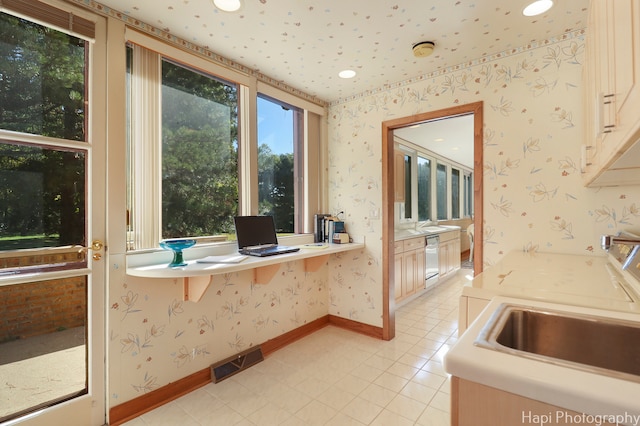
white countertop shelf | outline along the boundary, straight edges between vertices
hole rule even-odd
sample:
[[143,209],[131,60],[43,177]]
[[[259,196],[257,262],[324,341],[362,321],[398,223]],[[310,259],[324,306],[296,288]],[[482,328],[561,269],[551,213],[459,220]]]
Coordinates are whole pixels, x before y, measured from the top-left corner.
[[396,229],[394,233],[394,240],[396,241],[419,237],[425,237],[431,235],[436,235],[448,232],[457,231],[461,231],[461,227],[456,225],[432,225],[430,226],[423,226],[415,228],[400,229]]
[[463,287],[462,295],[467,297],[488,300],[495,296],[502,296],[537,300],[616,311],[640,313],[640,298],[627,272],[619,272],[613,265],[610,256],[594,256],[554,253],[531,253],[519,251],[514,251],[507,254],[500,262],[486,269]]
[[[300,244],[300,250],[296,252],[264,257],[254,257],[250,256],[238,263],[198,263],[198,259],[188,260],[185,267],[169,268],[167,263],[127,267],[126,272],[128,276],[152,279],[182,279],[184,288],[184,300],[196,302],[200,300],[213,281],[215,275],[219,275],[246,270],[254,270],[254,284],[268,284],[276,273],[282,263],[301,260],[305,260],[305,270],[312,272],[317,271],[327,260],[330,255],[365,248],[365,243],[348,243],[344,244],[328,244],[326,248],[305,248]],[[229,257],[238,255],[236,253],[228,253]]]

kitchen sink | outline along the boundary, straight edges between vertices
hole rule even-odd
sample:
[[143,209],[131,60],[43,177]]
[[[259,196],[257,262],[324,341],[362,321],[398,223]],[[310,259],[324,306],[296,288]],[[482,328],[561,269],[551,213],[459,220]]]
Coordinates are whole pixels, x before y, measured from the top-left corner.
[[424,232],[429,232],[433,233],[438,232],[442,232],[447,229],[439,226],[425,226],[420,229]]
[[597,316],[576,314],[558,311],[507,304],[501,304],[482,330],[474,344],[478,346],[514,355],[588,371],[628,380],[640,382],[640,323]]

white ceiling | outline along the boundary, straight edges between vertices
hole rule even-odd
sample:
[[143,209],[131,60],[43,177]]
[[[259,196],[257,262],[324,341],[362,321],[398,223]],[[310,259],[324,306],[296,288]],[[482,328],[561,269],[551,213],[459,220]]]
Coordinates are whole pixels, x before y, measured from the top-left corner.
[[[520,14],[528,0],[244,0],[241,10],[233,13],[221,12],[214,7],[211,0],[99,0],[101,4],[193,43],[308,94],[329,102],[423,75],[440,69],[461,65],[482,57],[525,46],[532,42],[548,39],[585,26],[589,0],[558,0],[550,11],[538,17],[528,18]],[[411,45],[421,41],[433,41],[437,45],[434,54],[426,58],[414,58]],[[347,67],[357,71],[357,76],[349,80],[340,79],[336,74]]]
[[474,139],[474,117],[472,113],[468,115],[460,116],[431,121],[417,125],[394,130],[395,141],[398,138],[412,143],[444,157],[454,161],[471,169],[474,169],[474,151],[473,147]]

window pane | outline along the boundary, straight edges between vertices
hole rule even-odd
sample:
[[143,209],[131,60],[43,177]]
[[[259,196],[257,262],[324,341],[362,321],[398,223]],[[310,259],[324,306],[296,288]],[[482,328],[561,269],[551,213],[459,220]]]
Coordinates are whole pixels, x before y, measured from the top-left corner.
[[412,209],[412,190],[411,186],[412,180],[412,169],[411,167],[412,163],[412,159],[410,155],[405,155],[405,167],[404,169],[405,173],[405,177],[404,181],[405,185],[405,201],[404,218],[409,219],[413,218]]
[[437,196],[437,220],[444,220],[448,219],[447,214],[447,168],[445,164],[437,164],[436,172]]
[[451,173],[451,196],[451,211],[452,219],[456,219],[460,218],[460,170],[452,168]]
[[2,109],[0,113],[0,128],[20,132],[81,141],[85,141],[85,55],[86,41],[4,13],[0,13],[0,92]]
[[426,221],[431,219],[431,160],[422,157],[418,157],[418,221]]
[[277,233],[295,233],[295,175],[296,129],[300,127],[297,121],[301,115],[295,108],[259,95],[257,100],[258,118],[258,175],[259,215],[273,215]]
[[229,232],[233,232],[233,216],[238,215],[238,156],[237,133],[237,87],[164,60],[162,64],[162,238],[205,236]]
[[85,244],[85,157],[84,152],[22,145],[0,140],[0,207],[0,251],[45,247],[55,247]]
[[465,174],[464,177],[464,214],[466,218],[472,216],[472,199],[473,193],[472,176],[469,174]]

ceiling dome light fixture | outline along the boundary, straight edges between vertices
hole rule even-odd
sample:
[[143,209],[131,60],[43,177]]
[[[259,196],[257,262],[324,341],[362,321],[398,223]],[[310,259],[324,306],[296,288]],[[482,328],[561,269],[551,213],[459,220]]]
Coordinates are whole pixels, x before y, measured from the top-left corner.
[[414,56],[419,58],[426,57],[430,56],[433,52],[435,47],[435,43],[428,41],[422,41],[414,44],[412,48]]
[[338,74],[339,77],[344,79],[348,79],[353,78],[356,74],[356,72],[352,70],[348,69],[341,71]]
[[534,16],[539,15],[549,10],[553,5],[553,0],[536,0],[524,8],[522,13],[526,16]]
[[241,5],[241,4],[240,0],[213,0],[214,5],[219,9],[226,12],[234,12],[240,9]]

